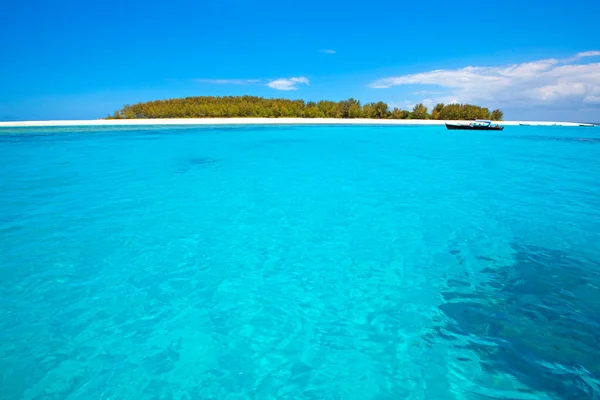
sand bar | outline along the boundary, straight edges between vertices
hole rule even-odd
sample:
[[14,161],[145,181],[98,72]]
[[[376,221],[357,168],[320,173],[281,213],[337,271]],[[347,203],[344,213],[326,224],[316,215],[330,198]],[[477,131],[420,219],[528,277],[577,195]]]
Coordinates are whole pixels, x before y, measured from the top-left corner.
[[[65,120],[0,122],[0,127],[24,127],[79,126],[122,126],[145,125],[280,125],[395,125],[443,125],[447,123],[461,123],[466,124],[470,121],[426,120],[358,119],[312,118],[176,118],[172,119],[124,119],[106,120],[102,119],[94,120]],[[523,124],[537,126],[550,126],[554,125],[565,126],[578,126],[580,123],[568,122],[534,121],[502,121],[498,124],[507,126]]]

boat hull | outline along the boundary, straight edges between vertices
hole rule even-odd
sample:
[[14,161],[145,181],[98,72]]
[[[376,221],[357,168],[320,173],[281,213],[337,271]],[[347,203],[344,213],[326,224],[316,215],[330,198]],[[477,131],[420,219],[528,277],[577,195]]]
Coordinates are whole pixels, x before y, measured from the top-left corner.
[[445,124],[448,130],[473,130],[494,131],[501,131],[505,128],[502,126],[474,126],[470,125],[452,124],[447,124],[448,123]]

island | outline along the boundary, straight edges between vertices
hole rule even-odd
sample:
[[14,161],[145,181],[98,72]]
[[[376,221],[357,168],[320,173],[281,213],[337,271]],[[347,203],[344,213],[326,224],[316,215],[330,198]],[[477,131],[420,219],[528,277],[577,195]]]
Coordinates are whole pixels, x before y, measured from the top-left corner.
[[142,102],[131,105],[126,105],[105,119],[218,118],[324,118],[347,119],[401,119],[424,120],[470,120],[481,119],[499,121],[503,120],[503,112],[499,109],[491,111],[487,108],[469,104],[437,104],[430,113],[425,105],[421,103],[415,105],[411,111],[394,108],[391,111],[389,105],[382,101],[363,104],[359,101],[352,98],[341,101],[314,101],[294,100],[279,98],[267,98],[252,96],[224,96],[220,97],[206,96],[179,98]]

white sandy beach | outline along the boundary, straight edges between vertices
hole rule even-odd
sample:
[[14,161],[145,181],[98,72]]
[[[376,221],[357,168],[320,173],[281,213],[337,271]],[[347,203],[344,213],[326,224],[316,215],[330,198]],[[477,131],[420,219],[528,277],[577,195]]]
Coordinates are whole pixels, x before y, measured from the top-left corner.
[[[459,123],[468,124],[469,121],[430,120],[358,119],[310,118],[183,118],[181,119],[122,119],[106,120],[102,119],[94,120],[65,120],[0,122],[0,127],[34,127],[87,126],[117,126],[150,125],[276,125],[281,124],[292,125],[443,125],[447,123]],[[564,126],[578,126],[580,123],[570,122],[532,121],[501,121],[496,123],[507,126],[523,124],[545,126],[559,125]]]

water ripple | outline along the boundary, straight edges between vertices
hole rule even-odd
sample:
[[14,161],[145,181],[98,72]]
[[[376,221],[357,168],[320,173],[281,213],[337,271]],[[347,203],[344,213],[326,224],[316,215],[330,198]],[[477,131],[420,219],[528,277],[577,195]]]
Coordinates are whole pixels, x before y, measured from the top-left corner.
[[448,135],[442,127],[223,127],[59,128],[0,133],[0,399],[145,398],[460,399],[495,398],[526,399],[599,398],[600,310],[600,190],[597,146],[580,145],[581,129],[508,127],[501,136],[470,133]]

